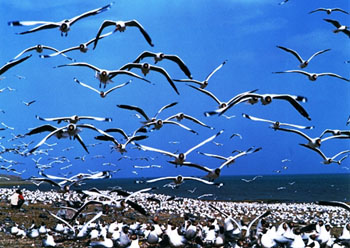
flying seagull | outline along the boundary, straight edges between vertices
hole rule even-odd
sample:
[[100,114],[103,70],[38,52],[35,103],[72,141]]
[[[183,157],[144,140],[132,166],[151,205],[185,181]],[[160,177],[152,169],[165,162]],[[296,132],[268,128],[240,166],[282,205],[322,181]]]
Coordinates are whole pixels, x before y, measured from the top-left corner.
[[136,20],[123,21],[119,21],[105,20],[101,25],[98,31],[94,42],[94,46],[93,49],[95,49],[97,45],[97,43],[100,38],[101,32],[102,34],[103,29],[109,26],[115,26],[115,28],[114,32],[121,31],[119,32],[124,32],[126,29],[126,27],[137,27],[144,37],[150,46],[154,46],[152,42],[151,38],[140,23]]
[[8,25],[13,26],[24,26],[41,25],[29,30],[20,33],[18,33],[22,35],[46,29],[50,29],[58,27],[59,28],[61,32],[61,36],[65,35],[66,36],[72,25],[79,20],[86,17],[98,14],[102,12],[110,9],[113,3],[112,3],[103,7],[88,11],[78,16],[74,17],[70,19],[65,19],[61,21],[57,22],[43,21],[14,21],[8,22]]
[[199,85],[201,89],[207,88],[208,82],[213,75],[220,69],[221,69],[224,64],[228,61],[226,60],[222,63],[209,74],[203,81],[193,80],[193,79],[189,77],[191,79],[174,79],[173,81],[179,82],[194,83]]
[[155,53],[148,51],[144,51],[132,62],[135,63],[140,63],[140,61],[147,57],[153,57],[154,59],[154,63],[156,64],[164,59],[166,59],[174,62],[178,64],[178,65],[185,74],[189,79],[192,79],[192,77],[191,73],[186,65],[179,56],[175,55],[160,53],[162,52],[156,53]]
[[308,67],[307,66],[314,57],[325,52],[329,51],[331,49],[327,49],[319,51],[315,53],[310,57],[306,60],[303,60],[302,58],[296,51],[289,48],[284,47],[280,46],[276,46],[279,48],[292,54],[297,58],[300,63],[299,67],[302,68]]

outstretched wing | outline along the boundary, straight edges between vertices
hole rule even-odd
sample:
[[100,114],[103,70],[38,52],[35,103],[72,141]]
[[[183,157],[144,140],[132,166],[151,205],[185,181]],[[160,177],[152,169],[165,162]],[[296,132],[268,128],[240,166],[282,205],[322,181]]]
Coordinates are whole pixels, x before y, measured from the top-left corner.
[[117,107],[125,109],[132,110],[136,111],[144,117],[147,121],[151,119],[146,115],[146,113],[140,108],[135,106],[129,105],[118,104]]
[[140,63],[141,59],[142,60],[146,57],[155,57],[156,55],[157,54],[149,51],[145,51],[141,53],[133,62],[134,63]]
[[168,59],[178,64],[181,69],[189,79],[192,79],[192,77],[191,73],[188,68],[185,64],[181,59],[181,58],[175,55],[165,55],[164,58]]
[[294,50],[292,50],[292,49],[280,46],[276,46],[279,48],[292,54],[298,59],[300,63],[303,63],[304,62],[300,55]]
[[164,110],[173,106],[177,105],[178,103],[179,102],[174,102],[169,104],[168,104],[159,109],[159,110],[154,117],[154,118],[158,118],[156,117]]
[[292,104],[295,109],[303,116],[309,120],[311,120],[310,116],[309,115],[305,109],[301,106],[295,98],[290,95],[273,95],[273,99],[281,99],[286,100],[291,104]]
[[102,12],[110,9],[113,4],[113,2],[105,6],[89,11],[86,12],[78,16],[74,17],[70,19],[70,23],[71,25],[77,21],[83,18],[94,15],[98,14]]
[[138,21],[134,20],[129,20],[131,21],[126,21],[125,24],[127,26],[133,26],[138,28],[143,35],[146,40],[149,44],[149,45],[153,47],[154,46],[152,42],[151,38],[140,23]]
[[9,69],[18,64],[26,60],[32,56],[33,55],[29,55],[27,56],[17,60],[14,60],[5,64],[5,65],[0,68],[0,75],[1,75]]
[[187,155],[194,150],[213,140],[214,139],[222,133],[223,133],[224,130],[222,130],[220,131],[214,135],[208,138],[195,146],[190,149],[184,153],[185,157]]

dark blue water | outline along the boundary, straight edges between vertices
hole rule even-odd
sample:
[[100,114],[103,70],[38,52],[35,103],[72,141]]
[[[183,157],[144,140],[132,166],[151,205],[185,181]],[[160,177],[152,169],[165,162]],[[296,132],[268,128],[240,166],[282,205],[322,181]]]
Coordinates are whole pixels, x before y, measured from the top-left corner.
[[[248,183],[243,181],[242,178],[251,180],[254,176],[223,176],[216,182],[223,182],[224,186],[220,188],[196,182],[188,181],[183,184],[178,188],[173,189],[168,187],[163,187],[165,181],[152,184],[136,184],[134,180],[141,180],[132,178],[124,179],[92,180],[81,186],[80,189],[87,189],[91,187],[95,187],[102,190],[117,186],[129,191],[134,191],[146,187],[155,186],[159,188],[154,191],[156,193],[195,198],[204,194],[213,194],[213,196],[204,197],[201,199],[212,200],[229,200],[236,201],[251,200],[255,201],[259,200],[270,201],[297,202],[310,202],[322,200],[350,201],[350,174],[321,174],[319,175],[284,175],[262,176],[253,181]],[[51,187],[43,184],[39,186],[39,190],[47,190]],[[24,187],[32,190],[37,187],[34,185],[29,185]],[[198,188],[192,194],[188,191],[196,187]]]

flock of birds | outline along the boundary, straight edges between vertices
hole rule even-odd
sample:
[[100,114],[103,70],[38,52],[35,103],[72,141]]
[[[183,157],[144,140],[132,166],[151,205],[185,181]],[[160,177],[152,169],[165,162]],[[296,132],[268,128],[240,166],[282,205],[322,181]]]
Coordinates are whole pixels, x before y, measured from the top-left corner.
[[[180,152],[174,152],[142,144],[142,142],[165,125],[172,125],[185,130],[193,134],[198,135],[197,131],[181,123],[185,119],[196,125],[212,130],[216,129],[195,117],[182,112],[163,118],[158,117],[164,110],[170,109],[179,102],[172,102],[161,107],[155,115],[151,116],[138,106],[122,104],[117,104],[118,108],[134,113],[137,118],[142,119],[140,127],[130,134],[119,128],[110,128],[103,130],[94,125],[80,122],[88,121],[103,122],[112,122],[111,118],[104,117],[86,116],[45,117],[35,116],[38,120],[46,122],[56,122],[57,125],[45,124],[29,129],[27,133],[15,135],[10,139],[12,141],[43,133],[48,133],[36,144],[32,145],[33,141],[21,144],[16,147],[8,147],[2,146],[1,161],[11,164],[7,167],[2,164],[1,169],[22,174],[11,166],[18,163],[13,160],[6,160],[2,155],[8,153],[15,154],[26,157],[48,155],[57,143],[51,144],[47,143],[55,137],[59,140],[65,138],[77,140],[84,150],[89,154],[89,147],[97,144],[86,145],[81,135],[85,129],[91,130],[98,135],[93,138],[102,142],[108,142],[113,145],[113,149],[121,154],[120,160],[128,157],[124,155],[128,146],[132,145],[143,152],[166,155],[172,159],[167,162],[177,167],[194,168],[205,173],[202,177],[184,176],[180,175],[155,178],[144,181],[147,185],[162,181],[170,181],[174,187],[178,187],[185,181],[189,180],[217,187],[225,187],[222,183],[218,182],[221,172],[235,162],[238,158],[258,152],[263,148],[252,146],[245,150],[235,150],[230,156],[201,152],[196,152],[205,157],[216,159],[221,162],[217,167],[211,168],[192,161],[188,158],[190,154],[209,143],[220,144],[215,142],[216,138],[224,133],[224,130],[217,131],[194,146]],[[125,64],[118,69],[109,70],[84,62],[77,62],[69,56],[69,52],[76,50],[86,54],[90,45],[96,48],[98,42],[118,32],[124,32],[128,28],[137,28],[149,46],[154,47],[151,37],[142,25],[136,20],[121,21],[105,20],[97,31],[96,36],[88,41],[72,47],[62,50],[43,45],[29,47],[21,52],[0,68],[0,75],[15,66],[19,66],[32,57],[31,51],[39,53],[49,51],[54,53],[41,55],[42,60],[61,55],[71,62],[54,67],[62,71],[67,67],[81,67],[93,70],[99,83],[99,88],[84,83],[75,77],[73,81],[83,87],[97,93],[103,98],[116,90],[131,84],[133,80],[141,80],[149,84],[153,83],[145,77],[149,72],[160,73],[165,81],[178,96],[180,93],[176,85],[180,83],[185,83],[198,94],[203,94],[215,101],[217,105],[217,109],[203,113],[207,117],[216,115],[228,119],[233,118],[224,114],[238,104],[242,103],[267,105],[277,100],[286,101],[304,118],[311,121],[311,117],[303,105],[308,100],[305,96],[269,93],[259,94],[257,89],[239,93],[227,101],[222,101],[210,91],[206,89],[210,78],[227,63],[227,59],[216,68],[202,81],[193,78],[189,68],[179,56],[160,52],[144,51],[133,61]],[[350,130],[342,130],[326,129],[317,137],[311,137],[305,133],[314,127],[281,122],[245,114],[241,115],[249,120],[269,123],[271,128],[277,131],[296,134],[304,138],[306,143],[300,145],[315,152],[320,155],[324,164],[336,163],[340,165],[350,154],[350,150],[343,150],[330,157],[321,150],[321,144],[332,139],[343,139],[348,140],[350,136]],[[140,206],[139,201],[129,200],[137,195],[157,188],[146,188],[133,193],[117,192],[124,197],[118,199],[108,193],[102,193],[96,189],[83,192],[85,196],[74,209],[75,213],[70,223],[66,220],[52,213],[49,214],[68,227],[67,235],[76,234],[76,228],[72,226],[74,221],[80,216],[89,205],[100,205],[121,210],[127,205],[144,215],[148,215],[144,206]],[[45,169],[50,168],[55,164],[61,164],[67,161],[66,156],[51,157],[53,161],[48,164],[40,164],[40,159],[33,159],[41,177],[32,177],[28,179],[39,186],[43,182],[51,183],[60,192],[71,194],[71,186],[79,186],[84,180],[105,179],[110,178],[112,173],[119,171],[99,171],[87,173],[80,173],[74,176],[58,176],[45,173]],[[66,36],[76,22],[88,17],[103,13],[112,7],[112,3],[102,7],[88,11],[75,17],[57,22],[45,21],[12,21],[7,24],[13,26],[37,26],[29,30],[17,34],[21,35],[38,32],[44,30],[58,28],[62,36]],[[284,74],[295,73],[307,76],[309,80],[314,81],[319,77],[327,76],[350,82],[348,78],[331,72],[323,73],[312,73],[302,70],[286,70],[273,72],[277,74]],[[306,60],[295,50],[281,46],[276,47],[292,55],[300,62],[299,67],[303,69],[307,67],[313,59],[331,49],[326,49],[316,52]],[[163,67],[156,65],[163,60],[168,60],[176,63],[186,78],[182,79],[175,79]],[[336,27],[335,33],[341,32],[350,37],[349,29],[335,20],[329,19],[323,19]],[[112,79],[119,75],[125,75],[132,78],[128,81],[108,89],[109,85],[113,83]],[[90,236],[92,231],[89,225],[101,217],[104,212],[99,212],[79,230],[89,230]],[[329,14],[335,11],[350,14],[339,8],[329,9],[319,8],[309,13],[324,11]],[[91,242],[89,246],[113,247],[116,243],[100,244]],[[154,58],[154,64],[140,62],[147,58]],[[130,241],[127,246],[118,245],[124,247],[138,247],[136,242]],[[15,129],[2,122],[2,130]],[[241,179],[246,182],[257,180],[260,176],[256,176],[252,179]],[[110,25],[115,29],[111,32],[103,33]],[[34,104],[35,100],[22,102],[27,106]],[[215,239],[220,231],[214,228]],[[99,234],[105,241],[109,238],[105,235]],[[114,137],[114,133],[121,135],[121,139]],[[240,243],[236,240],[236,247],[242,247]],[[85,156],[75,158],[84,161]],[[72,164],[60,168],[68,169]],[[241,134],[232,134],[231,138],[237,136]],[[266,217],[263,213],[258,219]],[[229,219],[229,214],[223,214]],[[141,72],[142,76],[135,72]],[[49,147],[43,150],[43,146]],[[138,240],[137,236],[132,240]]]

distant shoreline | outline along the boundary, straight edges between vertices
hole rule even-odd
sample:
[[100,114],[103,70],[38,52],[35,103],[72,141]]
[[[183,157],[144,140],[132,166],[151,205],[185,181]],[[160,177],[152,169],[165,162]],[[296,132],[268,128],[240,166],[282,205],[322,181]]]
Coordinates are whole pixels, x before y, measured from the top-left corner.
[[8,181],[0,181],[0,186],[9,186],[24,185],[30,185],[34,184],[32,182],[23,180],[24,181],[14,181],[10,180]]

